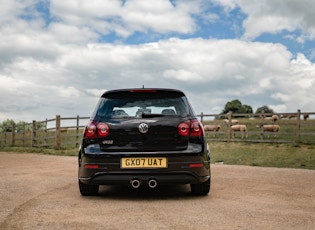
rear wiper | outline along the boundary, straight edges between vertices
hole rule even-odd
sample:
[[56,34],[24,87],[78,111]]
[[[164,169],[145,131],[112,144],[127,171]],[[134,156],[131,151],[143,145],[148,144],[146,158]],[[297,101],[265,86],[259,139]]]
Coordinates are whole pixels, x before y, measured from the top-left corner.
[[141,116],[142,114],[142,118],[148,118],[159,117],[163,117],[168,115],[160,114],[154,114],[150,113],[152,114],[142,113]]

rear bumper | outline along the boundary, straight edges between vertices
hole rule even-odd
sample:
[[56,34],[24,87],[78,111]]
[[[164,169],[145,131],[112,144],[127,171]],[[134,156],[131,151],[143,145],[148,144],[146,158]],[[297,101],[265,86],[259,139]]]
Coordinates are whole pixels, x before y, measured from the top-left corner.
[[205,176],[198,176],[190,172],[176,172],[160,174],[152,173],[154,172],[148,173],[123,173],[125,174],[119,173],[113,173],[115,174],[103,172],[102,173],[98,173],[89,178],[83,177],[79,177],[79,179],[82,183],[94,185],[129,185],[132,180],[136,179],[146,184],[150,179],[154,179],[160,184],[198,184],[206,181],[210,178],[210,174]]
[[[210,164],[210,158],[209,160],[199,155],[195,156],[168,156],[167,159],[168,163],[167,168],[143,169],[122,169],[120,163],[121,156],[111,157],[99,157],[84,155],[79,160],[79,165],[78,178],[83,184],[100,185],[122,185],[129,184],[131,180],[136,179],[142,181],[147,181],[152,178],[156,180],[160,184],[197,184],[205,182],[211,177]],[[85,167],[90,165],[97,165],[97,168]]]
[[[205,182],[211,177],[210,164],[210,149],[205,145],[204,152],[197,154],[198,153],[176,152],[161,152],[147,153],[149,152],[141,153],[135,152],[131,153],[117,152],[114,153],[98,152],[92,154],[88,154],[81,150],[79,154],[79,163],[78,178],[83,184],[100,185],[120,185],[129,184],[131,180],[136,179],[142,182],[150,180],[152,178],[160,184],[197,184]],[[167,168],[158,168],[146,169],[142,168],[130,169],[121,168],[121,157],[163,157],[167,158]],[[91,165],[98,166],[95,168],[85,167]]]

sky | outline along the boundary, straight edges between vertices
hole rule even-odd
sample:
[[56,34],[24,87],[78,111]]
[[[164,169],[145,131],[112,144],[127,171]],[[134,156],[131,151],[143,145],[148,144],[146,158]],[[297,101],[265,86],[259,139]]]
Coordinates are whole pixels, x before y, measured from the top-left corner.
[[122,88],[175,88],[181,90],[186,94],[196,113],[213,114],[221,113],[228,101],[238,99],[243,104],[250,105],[254,111],[265,104],[276,112],[296,112],[299,108],[303,112],[315,112],[315,25],[315,0],[156,0],[152,1],[138,0],[0,0],[0,122],[10,118],[16,121],[26,121],[51,119],[58,115],[62,117],[83,116],[90,116],[103,91]]

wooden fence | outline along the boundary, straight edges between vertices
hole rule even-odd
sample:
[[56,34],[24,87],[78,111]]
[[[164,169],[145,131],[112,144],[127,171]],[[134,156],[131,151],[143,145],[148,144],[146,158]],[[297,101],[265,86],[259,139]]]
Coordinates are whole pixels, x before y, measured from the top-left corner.
[[[309,116],[315,115],[315,112],[302,113],[299,109],[296,113],[258,114],[204,114],[202,113],[198,116],[203,124],[215,124],[220,125],[220,130],[216,132],[206,132],[206,138],[210,141],[221,141],[230,142],[234,141],[251,142],[289,143],[302,143],[315,144],[315,119],[303,119]],[[24,124],[23,127],[18,127],[14,124],[9,128],[10,132],[0,132],[0,146],[33,147],[46,147],[58,149],[72,147],[78,147],[81,141],[83,129],[90,117],[61,117],[58,115],[53,119],[47,119],[43,121],[33,121],[32,123]],[[242,136],[239,132],[233,133],[230,126],[224,123],[225,119],[229,120],[236,119],[240,122],[238,123],[247,125],[247,138]],[[262,128],[259,128],[261,124],[276,124],[280,125],[280,133],[263,132]],[[268,118],[272,115],[278,115],[280,120],[273,121]]]
[[[315,119],[312,118],[315,112],[302,112],[298,110],[294,113],[252,114],[234,114],[230,113],[226,114],[202,114],[198,115],[203,124],[220,125],[220,131],[209,131],[205,133],[208,140],[223,141],[229,142],[233,141],[252,142],[289,143],[296,143],[315,144]],[[247,132],[245,136],[240,132],[232,132],[231,126],[226,124],[225,120],[228,120],[228,124],[232,124],[232,119],[238,120],[238,124],[244,124],[247,128]],[[279,132],[263,132],[263,125],[270,125],[272,124],[279,125],[280,129]],[[272,120],[273,115],[277,116],[278,120]]]
[[83,129],[89,118],[90,117],[61,117],[58,115],[53,119],[48,119],[41,121],[35,121],[35,120],[31,123],[27,123],[22,126],[24,127],[18,127],[14,124],[10,127],[4,127],[5,130],[12,130],[9,132],[0,132],[0,146],[6,146],[29,147],[47,147],[59,149],[63,148],[72,147],[78,147],[81,141]]

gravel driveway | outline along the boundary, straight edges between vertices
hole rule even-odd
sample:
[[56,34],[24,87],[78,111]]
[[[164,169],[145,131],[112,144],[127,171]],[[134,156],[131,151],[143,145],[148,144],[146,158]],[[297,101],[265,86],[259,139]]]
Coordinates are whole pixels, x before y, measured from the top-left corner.
[[212,165],[212,185],[210,195],[203,197],[197,197],[191,196],[189,186],[179,186],[159,187],[153,190],[144,187],[137,190],[127,187],[121,187],[107,186],[101,187],[99,197],[82,197],[79,192],[77,184],[77,158],[73,157],[30,154],[0,153],[0,229],[151,229],[256,229],[315,229],[315,170],[281,169],[240,166]]

